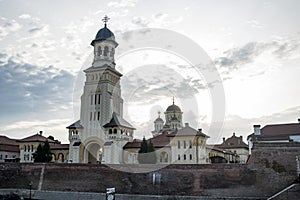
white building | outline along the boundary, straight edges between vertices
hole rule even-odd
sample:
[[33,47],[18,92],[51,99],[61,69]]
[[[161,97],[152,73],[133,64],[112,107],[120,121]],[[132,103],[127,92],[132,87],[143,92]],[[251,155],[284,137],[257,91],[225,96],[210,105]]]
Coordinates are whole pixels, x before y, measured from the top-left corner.
[[123,100],[121,97],[120,79],[122,74],[115,69],[114,55],[115,49],[118,45],[112,32],[106,26],[107,18],[105,18],[105,24],[103,28],[99,30],[95,38],[91,43],[94,48],[94,59],[91,65],[88,69],[84,70],[86,78],[84,89],[81,99],[81,106],[80,119],[66,128],[69,128],[69,139],[70,143],[69,152],[69,161],[77,163],[95,163],[99,162],[106,163],[123,163],[121,154],[122,148],[127,142],[133,140],[133,132],[134,128],[127,122],[123,118]]

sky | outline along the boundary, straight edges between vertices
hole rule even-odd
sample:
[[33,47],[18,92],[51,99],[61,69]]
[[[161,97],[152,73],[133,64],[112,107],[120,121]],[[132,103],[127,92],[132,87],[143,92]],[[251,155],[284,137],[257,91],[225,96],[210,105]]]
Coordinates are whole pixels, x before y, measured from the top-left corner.
[[[90,66],[93,50],[90,44],[99,29],[103,27],[102,19],[106,14],[110,19],[107,26],[114,32],[119,46],[116,50],[116,68],[124,74],[121,83],[124,102],[124,117],[137,128],[135,138],[150,137],[153,124],[159,110],[162,114],[172,102],[173,95],[176,103],[183,110],[183,122],[188,122],[196,129],[200,128],[211,137],[208,143],[217,143],[235,133],[246,138],[252,131],[254,124],[295,123],[300,116],[300,11],[300,2],[296,0],[247,0],[243,1],[229,0],[224,1],[218,0],[204,1],[198,0],[174,1],[118,0],[109,1],[99,0],[87,0],[83,1],[69,0],[0,0],[0,134],[15,138],[23,138],[42,130],[46,136],[51,135],[65,143],[69,142],[66,127],[79,118],[79,100],[84,82],[82,70]],[[191,48],[180,55],[165,48],[156,49],[142,48],[117,54],[127,45],[134,47],[138,41],[125,39],[126,33],[137,31],[144,28],[172,32],[169,47],[175,46],[185,39],[202,48],[195,50]],[[222,86],[225,97],[217,100],[224,106],[224,117],[221,122],[221,131],[217,133],[210,130],[214,113],[222,116],[222,110],[218,110],[213,100],[215,84],[206,80],[205,75],[206,68],[196,67],[187,57],[193,54],[202,55],[213,63],[220,80],[218,84]],[[161,42],[168,41],[168,37]]]

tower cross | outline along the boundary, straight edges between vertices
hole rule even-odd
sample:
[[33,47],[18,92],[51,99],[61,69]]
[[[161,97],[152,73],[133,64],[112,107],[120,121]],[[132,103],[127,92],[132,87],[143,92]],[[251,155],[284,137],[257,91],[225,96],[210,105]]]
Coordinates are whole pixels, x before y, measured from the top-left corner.
[[103,20],[105,27],[107,23],[110,18],[109,18],[106,14],[102,20],[102,22]]

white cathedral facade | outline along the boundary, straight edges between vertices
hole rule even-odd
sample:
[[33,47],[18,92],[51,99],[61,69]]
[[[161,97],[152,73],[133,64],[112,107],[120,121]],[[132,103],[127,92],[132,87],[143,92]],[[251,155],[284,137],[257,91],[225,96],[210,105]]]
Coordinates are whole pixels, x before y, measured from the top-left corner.
[[[113,33],[106,27],[107,18],[106,16],[104,27],[99,30],[95,38],[91,43],[94,48],[94,58],[91,67],[84,70],[86,76],[81,102],[80,119],[74,123],[67,127],[69,134],[69,162],[76,163],[102,163],[111,164],[138,163],[137,156],[142,141],[133,138],[135,128],[123,118],[123,100],[121,96],[121,92],[120,79],[122,74],[116,70],[114,56],[118,44]],[[202,133],[202,129],[196,130],[191,127],[187,123],[183,127],[181,109],[175,104],[173,99],[173,104],[168,107],[165,112],[165,122],[159,116],[154,122],[153,138],[150,139],[154,146],[157,156],[157,163],[201,164],[210,163],[209,154],[213,149],[217,154],[219,150],[214,149],[206,145],[206,140],[210,137]],[[225,156],[224,151],[220,150],[221,154]]]

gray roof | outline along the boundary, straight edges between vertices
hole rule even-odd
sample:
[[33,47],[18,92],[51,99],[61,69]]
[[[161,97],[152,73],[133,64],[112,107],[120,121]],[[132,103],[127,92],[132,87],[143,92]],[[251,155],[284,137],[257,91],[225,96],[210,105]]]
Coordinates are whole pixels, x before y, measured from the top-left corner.
[[105,26],[98,31],[96,36],[94,40],[91,43],[92,46],[94,46],[94,42],[108,40],[108,41],[112,41],[117,44],[115,40],[115,37],[112,31],[110,31],[107,27],[105,23]]
[[70,129],[83,129],[84,127],[80,124],[80,120],[77,121],[65,128]]
[[128,128],[134,130],[136,129],[129,123],[116,113],[114,112],[111,119],[109,123],[108,123],[103,126],[104,128],[111,127],[121,127]]

